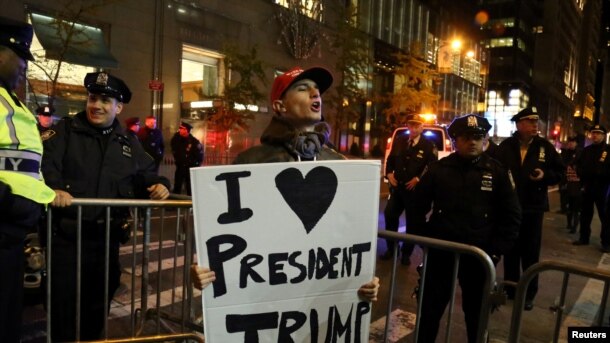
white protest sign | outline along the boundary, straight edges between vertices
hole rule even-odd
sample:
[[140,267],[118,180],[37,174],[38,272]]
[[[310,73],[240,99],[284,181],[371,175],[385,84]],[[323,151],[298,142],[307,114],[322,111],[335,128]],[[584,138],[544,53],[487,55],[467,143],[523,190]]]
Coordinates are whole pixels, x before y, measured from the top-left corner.
[[207,343],[230,342],[322,342],[326,341],[367,342],[372,304],[359,299],[357,292],[360,286],[372,280],[374,275],[379,198],[379,161],[351,161],[297,162],[203,167],[191,169],[196,245],[199,265],[208,266],[216,272],[216,281],[203,291],[204,331]]

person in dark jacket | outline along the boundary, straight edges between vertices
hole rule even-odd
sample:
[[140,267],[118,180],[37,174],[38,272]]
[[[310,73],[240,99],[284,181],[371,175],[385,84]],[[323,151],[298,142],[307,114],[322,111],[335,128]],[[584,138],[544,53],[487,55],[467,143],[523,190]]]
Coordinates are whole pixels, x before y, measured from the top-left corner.
[[610,220],[606,202],[610,183],[610,148],[605,142],[607,132],[606,128],[600,125],[595,125],[590,129],[592,144],[584,148],[580,156],[576,162],[576,170],[584,189],[580,225],[580,238],[572,243],[575,245],[588,245],[591,233],[591,223],[593,216],[593,206],[596,206],[601,224],[601,248],[602,252],[610,252]]
[[187,195],[191,195],[190,176],[189,168],[197,167],[202,164],[204,157],[204,153],[202,144],[195,137],[191,135],[192,126],[186,122],[182,122],[177,133],[171,138],[171,146],[176,168],[175,172],[173,193],[180,194],[184,183]]
[[[508,171],[496,160],[483,153],[485,135],[491,126],[485,118],[470,114],[454,119],[448,129],[449,136],[454,140],[456,152],[436,162],[432,163],[415,190],[416,201],[411,222],[421,235],[476,246],[485,251],[496,265],[502,255],[510,250],[517,238],[521,217],[521,210],[515,190]],[[454,260],[454,253],[430,248],[426,268],[425,291],[420,305],[422,312],[419,321],[418,342],[434,342],[437,336],[440,320],[450,299],[451,294]],[[462,255],[459,261],[458,279],[461,287],[462,305],[465,316],[468,342],[477,342],[478,321],[481,311],[483,290],[485,279],[484,267],[477,259],[469,255]],[[428,222],[425,216],[432,210]]]
[[[512,136],[504,140],[498,147],[497,159],[510,170],[514,179],[523,214],[518,240],[513,249],[504,256],[504,277],[506,281],[518,282],[522,271],[539,261],[543,220],[544,212],[549,211],[548,186],[557,184],[564,177],[565,169],[560,156],[553,145],[545,139],[538,136],[538,124],[539,116],[534,106],[522,110],[510,119],[515,122],[517,130]],[[526,293],[525,310],[532,310],[533,302],[538,289],[538,277],[535,277],[530,283]],[[514,298],[515,287],[506,287],[509,298]]]
[[149,115],[145,120],[145,126],[141,128],[138,134],[139,139],[145,150],[148,154],[152,156],[155,161],[157,171],[163,159],[165,148],[163,136],[161,131],[157,127],[157,121],[154,115]]
[[[577,143],[576,136],[572,136],[574,137],[569,137],[562,147],[560,153],[562,161],[566,167],[574,163],[577,153]],[[567,214],[568,208],[568,202],[567,179],[565,178],[560,181],[559,185],[560,207],[560,213]],[[570,227],[567,228],[570,229]]]
[[566,208],[567,229],[568,229],[570,233],[576,233],[580,220],[580,215],[582,208],[582,203],[583,193],[582,184],[576,170],[576,162],[580,156],[580,151],[577,144],[577,136],[568,137],[567,145],[562,151],[562,157],[563,161],[566,166],[565,186]]
[[[387,160],[385,174],[389,182],[389,188],[390,194],[384,211],[385,225],[386,230],[397,232],[399,227],[399,219],[403,211],[405,212],[407,233],[415,233],[409,226],[413,205],[416,200],[413,194],[416,187],[430,163],[438,160],[438,152],[435,144],[421,135],[424,121],[418,114],[407,116],[407,124],[409,131],[409,135],[395,137]],[[410,265],[410,257],[415,247],[411,244],[403,243],[401,261],[402,265]],[[380,257],[385,260],[392,258],[394,249],[394,241],[387,239],[387,251]]]
[[[48,131],[44,141],[43,174],[48,185],[55,190],[56,196],[51,205],[59,208],[53,211],[51,309],[52,341],[76,341],[76,265],[77,209],[70,206],[73,198],[148,198],[161,201],[169,196],[169,180],[156,174],[152,158],[145,153],[137,138],[126,133],[116,117],[130,100],[131,92],[122,80],[104,72],[86,74],[84,85],[89,93],[85,110],[72,117],[65,117]],[[96,340],[100,338],[106,317],[104,295],[106,262],[109,269],[108,295],[110,300],[118,287],[120,278],[119,245],[125,233],[122,229],[128,215],[128,208],[116,208],[111,212],[109,251],[109,261],[105,260],[106,243],[105,234],[105,207],[85,207],[82,211],[82,243],[80,336],[80,340]]]

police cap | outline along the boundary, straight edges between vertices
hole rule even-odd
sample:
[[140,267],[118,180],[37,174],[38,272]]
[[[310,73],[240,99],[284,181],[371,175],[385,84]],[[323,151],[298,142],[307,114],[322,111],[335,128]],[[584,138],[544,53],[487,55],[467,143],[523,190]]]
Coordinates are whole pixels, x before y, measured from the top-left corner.
[[48,116],[52,116],[54,112],[54,109],[47,105],[43,106],[38,107],[36,111],[37,115]]
[[124,82],[124,81],[116,77],[105,72],[96,72],[94,73],[89,73],[85,76],[84,85],[88,91],[93,94],[100,94],[112,97],[123,103],[127,103],[130,101],[132,94],[128,87]]
[[31,25],[24,22],[17,21],[3,17],[0,17],[0,45],[8,47],[16,53],[21,59],[33,61],[34,58],[30,51],[30,48],[33,35],[33,29]]
[[466,134],[486,134],[490,130],[491,126],[487,119],[473,114],[469,114],[461,117],[458,117],[453,120],[448,129],[448,133],[451,138],[455,139],[459,136]]
[[511,118],[511,121],[517,122],[521,120],[538,120],[539,118],[538,111],[537,113],[536,107],[527,107],[519,112]]
[[607,132],[606,128],[604,126],[597,124],[590,129],[590,132],[598,132],[604,134],[608,133]]
[[411,122],[420,123],[420,124],[424,123],[424,121],[422,117],[418,114],[411,114],[406,117],[407,122]]
[[190,123],[185,122],[181,122],[180,127],[182,127],[186,129],[190,132],[192,128],[192,125],[188,124]]

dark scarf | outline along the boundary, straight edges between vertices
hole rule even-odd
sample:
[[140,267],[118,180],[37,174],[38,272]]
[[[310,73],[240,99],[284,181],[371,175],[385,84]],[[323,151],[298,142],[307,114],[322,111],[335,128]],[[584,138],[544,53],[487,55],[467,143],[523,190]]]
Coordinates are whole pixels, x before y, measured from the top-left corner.
[[261,142],[274,145],[282,145],[292,154],[298,156],[302,159],[312,160],[319,154],[324,144],[327,142],[330,135],[330,126],[325,122],[321,122],[315,125],[313,131],[304,132],[300,132],[286,121],[278,117],[273,117],[270,123],[261,136]]

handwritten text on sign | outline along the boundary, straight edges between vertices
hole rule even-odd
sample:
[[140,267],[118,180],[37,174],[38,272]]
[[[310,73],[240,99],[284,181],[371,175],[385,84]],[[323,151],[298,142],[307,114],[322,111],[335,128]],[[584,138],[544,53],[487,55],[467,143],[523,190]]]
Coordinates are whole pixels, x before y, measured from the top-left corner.
[[367,341],[370,318],[370,304],[358,299],[358,287],[372,279],[374,271],[379,193],[379,162],[361,160],[240,165],[191,168],[195,232],[199,264],[216,271],[216,281],[203,292],[204,318],[206,342],[314,342],[337,341],[354,342]]

